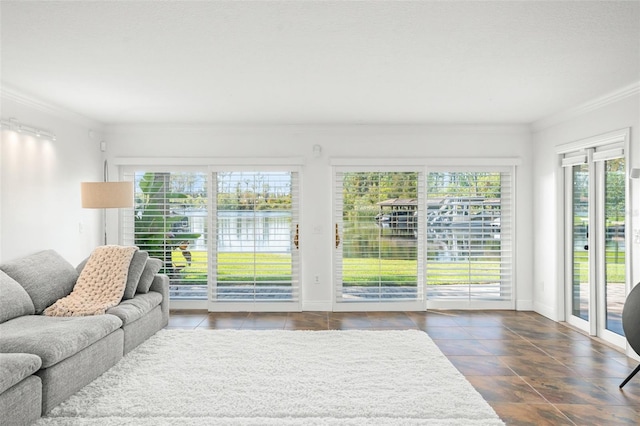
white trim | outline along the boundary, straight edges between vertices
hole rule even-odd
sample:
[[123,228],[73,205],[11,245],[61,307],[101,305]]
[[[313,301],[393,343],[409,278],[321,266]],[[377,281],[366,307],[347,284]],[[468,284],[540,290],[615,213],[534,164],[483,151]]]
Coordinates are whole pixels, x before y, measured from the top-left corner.
[[207,310],[207,300],[203,299],[199,300],[173,300],[169,299],[169,309],[172,310],[184,309],[185,310]]
[[302,157],[116,157],[111,160],[112,165],[123,166],[133,165],[138,166],[230,166],[300,166],[305,164],[305,159]]
[[516,298],[515,309],[517,311],[534,311],[534,305],[533,300],[528,299],[526,300],[517,300]]
[[329,158],[329,163],[331,166],[372,167],[381,167],[381,165],[388,167],[411,166],[421,167],[442,166],[458,166],[462,167],[469,166],[516,166],[522,164],[522,159],[518,157],[483,158],[445,157],[440,158],[436,157],[390,158],[365,158],[359,157],[355,158],[341,157]]
[[32,96],[22,93],[11,87],[3,84],[0,90],[0,98],[14,102],[24,106],[62,118],[68,121],[100,131],[101,133],[104,132],[105,124],[94,119],[84,116],[58,105],[52,104]]
[[110,134],[126,133],[131,131],[211,129],[232,132],[236,134],[246,134],[258,131],[265,132],[285,132],[289,134],[293,132],[314,132],[321,131],[326,134],[338,136],[342,138],[361,133],[365,129],[380,134],[388,135],[407,134],[414,132],[434,131],[443,132],[465,132],[471,134],[485,133],[490,134],[530,134],[531,130],[529,123],[515,124],[445,124],[429,123],[425,124],[407,123],[380,123],[374,124],[334,123],[298,123],[294,124],[272,123],[212,123],[208,122],[194,123],[186,123],[168,122],[166,123],[114,123],[105,125],[107,130]]
[[426,311],[424,301],[403,301],[393,300],[395,301],[381,302],[348,302],[343,301],[333,303],[333,312],[389,312],[412,311]]
[[243,302],[231,301],[227,302],[221,301],[209,301],[208,306],[208,311],[211,312],[301,312],[300,303],[296,301],[294,302]]
[[615,148],[613,149],[608,149],[604,151],[598,151],[593,154],[593,162],[604,161],[619,158],[624,158],[624,148]]
[[470,301],[466,300],[454,300],[432,299],[427,299],[427,310],[439,309],[454,310],[515,310],[514,303],[511,301],[489,301],[474,299]]
[[537,313],[549,319],[557,322],[565,320],[564,318],[558,317],[556,311],[554,307],[539,303],[540,302],[533,302],[533,310]]
[[577,106],[541,119],[531,123],[531,128],[534,133],[538,132],[587,113],[604,107],[640,93],[640,81],[639,81],[599,97]]
[[562,158],[561,163],[562,167],[571,167],[575,165],[586,164],[587,162],[587,155],[585,154],[579,154],[581,155],[577,155],[569,157]]
[[325,301],[302,301],[302,311],[331,311],[332,309],[332,303],[330,299]]
[[580,151],[589,148],[595,148],[610,144],[619,143],[623,143],[629,139],[630,128],[624,128],[587,138],[574,141],[556,146],[556,154],[566,154],[575,151]]

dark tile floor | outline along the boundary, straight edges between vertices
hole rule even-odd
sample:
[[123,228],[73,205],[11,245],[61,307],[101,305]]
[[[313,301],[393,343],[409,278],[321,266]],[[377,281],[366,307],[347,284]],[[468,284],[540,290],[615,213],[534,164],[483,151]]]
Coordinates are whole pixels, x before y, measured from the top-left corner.
[[589,337],[563,324],[554,322],[532,312],[494,311],[365,312],[361,313],[308,312],[298,313],[208,313],[204,311],[176,311],[171,312],[168,328],[323,330],[332,329],[418,329],[426,331],[447,357],[488,402],[507,425],[611,425],[640,424],[640,374],[620,390],[618,386],[638,363],[600,341]]

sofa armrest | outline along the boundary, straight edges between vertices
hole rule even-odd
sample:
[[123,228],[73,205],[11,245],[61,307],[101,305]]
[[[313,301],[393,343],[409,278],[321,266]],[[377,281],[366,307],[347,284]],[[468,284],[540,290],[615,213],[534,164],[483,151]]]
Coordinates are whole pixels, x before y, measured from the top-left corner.
[[170,281],[168,276],[163,274],[155,275],[151,285],[150,290],[162,294],[161,311],[162,309],[163,321],[164,325],[168,324],[169,316],[169,287]]

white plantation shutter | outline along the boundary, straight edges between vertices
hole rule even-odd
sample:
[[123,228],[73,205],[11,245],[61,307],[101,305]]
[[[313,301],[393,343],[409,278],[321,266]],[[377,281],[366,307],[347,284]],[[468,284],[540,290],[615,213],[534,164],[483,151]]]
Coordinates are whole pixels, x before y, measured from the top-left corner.
[[170,299],[175,300],[207,299],[208,219],[207,171],[179,168],[125,167],[122,171],[122,180],[134,181],[135,208],[121,210],[121,231],[124,244],[137,246],[163,262],[162,272],[170,277]]
[[295,171],[283,171],[275,169],[260,171],[231,169],[212,173],[213,185],[216,195],[212,209],[212,226],[216,233],[215,254],[212,258],[213,283],[210,301],[221,306],[234,302],[239,306],[248,306],[256,310],[254,303],[265,304],[298,303],[300,297],[299,244],[301,244],[299,232],[299,173]]
[[423,236],[420,231],[424,209],[423,205],[424,185],[423,173],[414,168],[368,167],[363,168],[339,167],[334,170],[333,236],[334,240],[334,308],[339,309],[353,309],[355,304],[373,309],[414,309],[422,307],[424,299],[423,292]]
[[428,301],[470,301],[477,306],[482,302],[495,303],[489,306],[513,308],[513,279],[514,201],[513,172],[511,168],[499,170],[490,168],[482,171],[458,169],[429,169],[427,188],[427,263],[426,267],[427,297]]

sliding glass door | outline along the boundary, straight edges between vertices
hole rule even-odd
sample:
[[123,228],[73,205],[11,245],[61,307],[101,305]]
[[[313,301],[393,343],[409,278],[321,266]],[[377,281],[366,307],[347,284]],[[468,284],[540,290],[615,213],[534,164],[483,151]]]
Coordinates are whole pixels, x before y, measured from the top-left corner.
[[267,170],[226,170],[213,173],[215,197],[211,217],[216,234],[211,267],[212,273],[211,310],[299,310],[299,240],[298,173],[293,171]]
[[367,169],[341,168],[336,171],[334,183],[334,221],[335,229],[334,272],[334,310],[378,310],[423,309],[423,259],[421,223],[420,218],[423,214],[423,174],[419,171],[375,168]]
[[135,205],[134,209],[122,209],[121,228],[124,244],[135,245],[148,252],[150,256],[164,261],[161,271],[170,278],[170,299],[176,301],[189,301],[206,300],[208,295],[208,204],[208,173],[203,170],[184,168],[166,168],[143,167],[139,168],[125,168],[122,180],[134,181]]
[[565,270],[567,294],[567,321],[593,335],[597,335],[614,344],[623,347],[625,342],[621,321],[622,308],[628,291],[627,236],[627,203],[628,199],[625,132],[618,132],[600,139],[592,139],[573,145],[562,156],[565,184]]
[[427,307],[474,308],[493,308],[514,309],[513,268],[513,173],[511,168],[466,169],[446,168],[427,173],[427,204],[428,208],[426,229],[427,251]]
[[335,236],[334,265],[334,310],[386,310],[438,308],[507,309],[514,308],[514,174],[514,167],[446,167],[411,168],[372,167],[336,167],[334,174],[334,214]]

